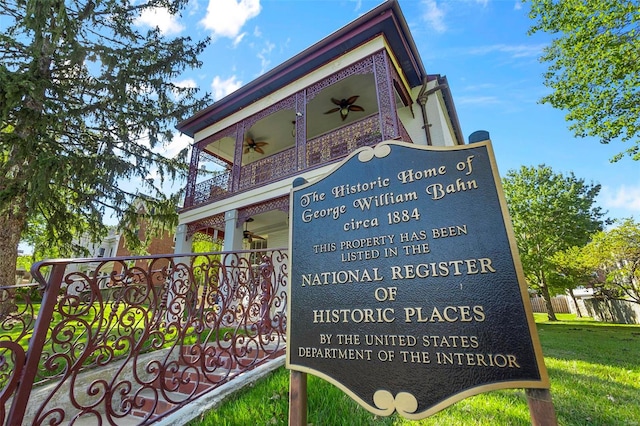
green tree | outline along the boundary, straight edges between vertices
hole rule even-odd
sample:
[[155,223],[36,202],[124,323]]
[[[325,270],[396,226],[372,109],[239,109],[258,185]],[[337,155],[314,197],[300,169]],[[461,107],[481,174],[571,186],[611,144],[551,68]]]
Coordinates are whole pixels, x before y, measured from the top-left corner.
[[557,252],[552,256],[551,261],[554,268],[548,279],[550,288],[557,290],[564,290],[568,291],[573,300],[575,306],[578,307],[576,316],[581,317],[582,315],[573,290],[578,287],[593,284],[593,276],[594,270],[586,259],[583,251],[584,247],[573,246],[565,250]]
[[603,273],[605,279],[599,284],[601,292],[609,298],[625,300],[640,303],[640,224],[630,218],[623,220],[614,228],[596,233],[589,244],[583,250],[588,261],[593,270],[598,270]]
[[192,245],[192,251],[195,253],[200,253],[217,252],[223,250],[223,244],[221,240],[195,240]]
[[41,218],[44,227],[38,231],[47,236],[51,246],[69,247],[75,235],[84,234],[97,238],[105,233],[104,218],[107,214],[122,220],[121,225],[126,228],[137,220],[131,205],[143,193],[148,210],[154,217],[176,222],[177,196],[164,196],[162,187],[166,181],[184,173],[186,151],[175,159],[163,156],[163,147],[172,140],[174,123],[208,104],[207,96],[199,96],[197,89],[182,86],[175,81],[183,70],[201,66],[198,56],[208,44],[207,40],[197,42],[185,37],[170,38],[163,35],[158,28],[146,30],[136,26],[136,19],[155,8],[164,8],[175,15],[186,6],[187,0],[150,0],[135,2],[116,0],[2,0],[0,17],[3,27],[0,33],[0,191],[0,285],[13,281],[18,244],[29,224],[35,226]]
[[19,269],[23,269],[27,271],[29,270],[33,262],[33,257],[29,255],[19,255],[17,259],[17,266]]
[[[26,243],[32,248],[32,257],[33,263],[45,259],[49,259],[63,257],[72,257],[83,250],[88,250],[84,247],[79,247],[76,251],[71,244],[52,244],[51,242],[60,240],[57,235],[58,229],[49,227],[43,215],[37,214],[31,216],[25,229],[22,233],[21,242]],[[75,233],[72,228],[71,234]],[[75,224],[71,225],[76,228]]]
[[555,35],[552,41],[545,49],[541,61],[550,64],[545,76],[545,84],[553,91],[542,98],[542,102],[548,103],[556,108],[568,111],[566,118],[570,123],[569,127],[577,137],[592,136],[599,138],[603,144],[615,139],[632,143],[625,151],[612,158],[615,162],[626,154],[640,161],[640,3],[636,0],[531,0],[530,17],[535,21],[529,33],[544,32]]
[[523,166],[517,171],[511,169],[503,179],[503,186],[523,267],[529,286],[540,291],[546,303],[549,320],[557,320],[551,304],[551,295],[561,290],[563,286],[553,287],[554,282],[548,278],[556,273],[556,265],[553,261],[554,255],[573,246],[584,246],[589,240],[591,235],[601,229],[603,212],[593,205],[600,189],[600,185],[588,184],[571,173],[567,176],[555,173],[547,166],[541,165],[536,168]]

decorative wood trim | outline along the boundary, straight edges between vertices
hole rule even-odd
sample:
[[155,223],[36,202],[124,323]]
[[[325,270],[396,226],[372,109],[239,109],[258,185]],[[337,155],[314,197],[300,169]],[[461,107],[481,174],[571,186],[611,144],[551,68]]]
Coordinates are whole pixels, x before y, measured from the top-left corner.
[[254,204],[238,210],[238,215],[236,227],[241,227],[245,223],[247,219],[255,215],[269,211],[276,210],[280,210],[285,212],[289,212],[289,194],[284,196],[280,197],[264,201],[264,202]]
[[224,212],[216,215],[187,224],[187,228],[186,237],[191,238],[195,233],[205,229],[209,229],[211,228],[215,229],[224,230],[225,228],[225,217]]
[[306,90],[306,102],[307,104],[312,100],[323,90],[327,87],[350,76],[358,74],[370,74],[374,72],[373,56],[369,56],[337,72],[310,86]]
[[374,61],[375,78],[377,90],[383,140],[392,139],[396,139],[400,136],[398,128],[398,121],[393,89],[389,58],[384,51],[380,51],[373,55]]

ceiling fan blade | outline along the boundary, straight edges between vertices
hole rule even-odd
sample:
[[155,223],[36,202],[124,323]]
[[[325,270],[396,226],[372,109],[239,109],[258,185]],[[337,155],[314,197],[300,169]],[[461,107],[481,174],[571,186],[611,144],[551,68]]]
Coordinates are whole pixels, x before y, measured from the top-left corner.
[[349,110],[354,111],[364,111],[364,108],[361,107],[357,105],[350,105],[349,108]]
[[261,154],[264,154],[264,150],[260,147],[266,146],[269,144],[268,143],[264,141],[257,141],[253,138],[249,136],[247,136],[244,143],[244,154],[246,154],[253,150],[253,151],[257,152]]
[[244,231],[244,237],[249,243],[253,241],[253,239],[267,240],[265,238],[258,235],[250,231]]
[[331,101],[335,104],[339,106],[342,106],[345,101],[344,99],[340,100],[339,100],[335,98],[331,98]]
[[342,108],[338,107],[336,108],[334,108],[325,112],[324,114],[328,114],[336,112],[340,110]]
[[351,105],[352,104],[358,99],[359,95],[355,95],[350,97],[346,100],[347,104]]

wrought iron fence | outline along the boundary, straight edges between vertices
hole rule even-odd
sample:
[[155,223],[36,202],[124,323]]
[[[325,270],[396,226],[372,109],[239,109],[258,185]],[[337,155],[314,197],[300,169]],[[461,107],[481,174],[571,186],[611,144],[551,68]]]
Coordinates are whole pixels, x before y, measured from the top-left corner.
[[250,264],[252,251],[98,259],[73,259],[40,262],[31,269],[38,284],[0,287],[0,425],[43,424],[150,424],[174,412],[246,371],[285,353],[286,321],[287,254],[285,250],[259,251],[260,264]]

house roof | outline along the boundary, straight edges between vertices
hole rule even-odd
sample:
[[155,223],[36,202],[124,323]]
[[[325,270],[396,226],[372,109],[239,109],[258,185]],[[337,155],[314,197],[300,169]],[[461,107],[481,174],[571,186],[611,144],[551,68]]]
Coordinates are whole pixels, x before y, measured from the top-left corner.
[[411,87],[415,87],[421,84],[426,76],[426,72],[403,14],[397,0],[388,0],[317,43],[268,72],[177,125],[178,130],[190,136],[225,117],[284,87],[314,70],[375,37],[382,34],[393,51]]

